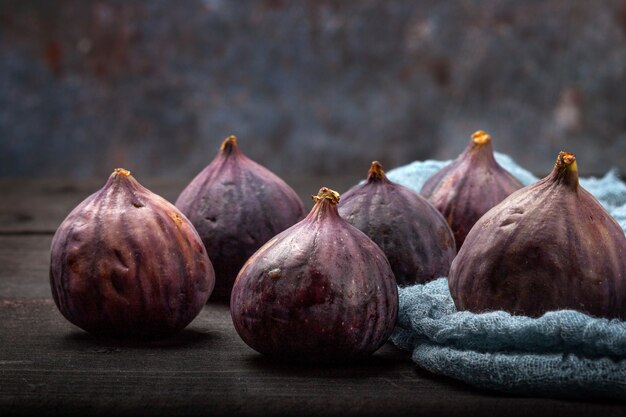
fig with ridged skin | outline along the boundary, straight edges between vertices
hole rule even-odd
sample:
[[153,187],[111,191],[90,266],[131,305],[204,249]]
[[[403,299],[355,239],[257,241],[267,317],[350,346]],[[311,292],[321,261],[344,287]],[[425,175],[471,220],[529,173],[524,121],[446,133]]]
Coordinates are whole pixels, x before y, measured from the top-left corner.
[[196,176],[182,192],[176,201],[176,205],[190,220],[196,228],[203,241],[215,269],[216,277],[216,287],[211,300],[228,302],[234,280],[245,261],[269,239],[296,223],[304,217],[305,210],[302,202],[296,193],[282,180],[267,169],[248,158],[240,150],[235,136],[229,136],[222,144],[219,153],[210,164]]
[[472,135],[470,143],[464,151],[453,161],[431,177],[424,184],[420,192],[427,199],[443,214],[454,234],[456,242],[457,250],[461,248],[467,234],[480,217],[515,191],[523,187],[519,181],[497,163],[494,157],[490,135],[482,131],[477,131]]
[[626,238],[620,226],[591,194],[579,185],[576,158],[571,153],[560,152],[552,173],[538,182],[516,192],[485,214],[468,234],[464,245],[453,262],[449,278],[449,286],[457,309],[476,312],[503,310],[516,314],[537,317],[549,311],[565,309],[577,310],[593,316],[626,319]]
[[237,277],[231,296],[231,314],[236,330],[246,344],[262,354],[299,359],[320,361],[353,360],[373,353],[388,339],[395,325],[398,309],[398,290],[391,268],[382,250],[367,236],[340,217],[336,208],[340,194],[323,187],[314,198],[316,204],[305,219],[270,240],[248,260]]
[[50,280],[53,298],[63,316],[80,328],[98,335],[129,338],[163,338],[174,334],[189,324],[203,308],[214,286],[214,271],[201,240],[190,222],[169,202],[140,185],[126,169],[116,169],[102,188],[78,205],[63,222],[54,235],[51,248]]
[[342,195],[338,209],[341,216],[368,236],[381,247],[390,263],[398,285],[403,286],[427,282],[439,277],[447,276],[452,261],[456,254],[454,237],[446,221],[437,209],[425,199],[408,188],[392,182],[386,176],[379,161],[373,161],[365,183],[357,185]]

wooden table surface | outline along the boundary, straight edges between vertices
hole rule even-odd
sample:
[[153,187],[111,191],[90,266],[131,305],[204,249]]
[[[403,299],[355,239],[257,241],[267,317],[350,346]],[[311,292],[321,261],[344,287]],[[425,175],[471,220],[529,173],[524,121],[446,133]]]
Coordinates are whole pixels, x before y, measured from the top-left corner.
[[[75,205],[102,185],[103,181],[19,180],[1,180],[0,190],[0,415],[249,415],[295,415],[299,416],[350,415],[474,416],[485,415],[520,416],[554,415],[626,416],[626,404],[606,401],[581,402],[539,398],[524,398],[481,391],[449,379],[433,375],[414,366],[408,353],[387,344],[366,362],[342,366],[317,366],[276,362],[259,355],[244,344],[234,331],[227,306],[210,305],[178,336],[170,340],[142,344],[97,339],[70,324],[60,315],[51,297],[48,279],[50,242],[57,226]],[[358,178],[296,179],[289,181],[303,197],[313,194],[322,184],[344,191]],[[145,185],[172,201],[185,184],[179,182],[143,181]]]

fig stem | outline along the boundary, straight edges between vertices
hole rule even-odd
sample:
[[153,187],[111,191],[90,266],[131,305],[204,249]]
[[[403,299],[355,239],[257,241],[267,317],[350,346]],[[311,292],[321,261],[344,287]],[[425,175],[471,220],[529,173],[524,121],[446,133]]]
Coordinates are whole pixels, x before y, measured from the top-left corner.
[[481,130],[479,130],[472,134],[471,139],[474,144],[479,145],[483,145],[490,142],[491,140],[491,136],[485,132]]
[[113,170],[112,176],[122,175],[126,177],[129,177],[131,174],[132,173],[128,170],[121,168],[117,168]]
[[131,204],[136,208],[144,207],[145,205],[137,193],[139,191],[146,191],[146,189],[132,176],[130,171],[122,168],[116,168],[110,176],[104,187],[99,192],[103,192],[113,186],[116,191],[122,189],[127,191],[124,192],[130,193]]
[[333,190],[326,187],[322,187],[319,191],[317,195],[312,196],[312,198],[315,203],[319,203],[326,200],[330,202],[332,205],[336,205],[339,203],[340,195],[339,193]]
[[553,171],[553,178],[558,182],[568,185],[572,189],[577,191],[579,183],[578,173],[578,169],[575,155],[568,152],[561,151],[558,155],[556,161]]
[[234,135],[230,135],[223,141],[220,147],[221,152],[229,154],[239,149],[238,144],[237,137]]
[[576,161],[576,157],[572,154],[567,152],[562,151],[558,154],[556,164],[560,167],[566,167],[571,170],[573,169],[577,169]]
[[492,143],[492,139],[490,135],[484,131],[478,130],[472,134],[470,142],[462,155],[467,156],[473,159],[478,163],[485,164],[498,165],[494,157]]
[[377,161],[373,161],[369,170],[367,180],[368,183],[375,182],[389,182],[384,172],[382,165]]

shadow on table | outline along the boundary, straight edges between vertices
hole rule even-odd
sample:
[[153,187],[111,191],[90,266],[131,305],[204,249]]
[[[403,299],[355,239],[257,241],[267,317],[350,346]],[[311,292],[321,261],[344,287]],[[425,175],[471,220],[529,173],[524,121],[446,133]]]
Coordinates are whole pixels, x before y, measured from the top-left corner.
[[122,339],[98,336],[88,333],[80,331],[74,331],[64,336],[63,342],[70,348],[88,349],[105,353],[121,348],[144,349],[179,349],[203,347],[210,349],[218,338],[216,334],[206,332],[202,332],[191,329],[185,329],[174,336],[168,338],[155,340],[136,340]]
[[387,373],[393,373],[405,368],[410,361],[408,353],[388,344],[371,356],[347,361],[307,361],[295,358],[266,356],[259,353],[252,353],[243,359],[250,368],[273,374],[292,375],[305,375],[309,377],[336,378],[365,378]]

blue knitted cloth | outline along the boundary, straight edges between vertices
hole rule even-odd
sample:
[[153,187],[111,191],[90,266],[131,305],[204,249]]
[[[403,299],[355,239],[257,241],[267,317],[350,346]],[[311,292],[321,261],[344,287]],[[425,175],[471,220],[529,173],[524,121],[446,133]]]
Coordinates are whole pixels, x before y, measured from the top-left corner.
[[[457,312],[449,291],[446,277],[429,283],[399,289],[400,307],[397,327],[391,339],[397,346],[412,351],[412,358],[420,366],[434,373],[448,376],[478,387],[497,390],[520,395],[566,397],[604,397],[626,401],[626,321],[594,318],[572,310],[553,311],[539,318],[517,316],[501,311],[478,314],[467,312]],[[626,186],[613,171],[600,179],[591,178],[581,179],[581,185],[593,194],[626,230]],[[423,161],[410,164],[388,172],[389,178],[418,192],[428,178],[447,163],[447,161]],[[519,166],[508,156],[496,153],[496,159],[526,186],[538,179]]]

